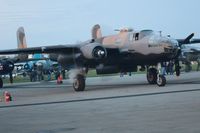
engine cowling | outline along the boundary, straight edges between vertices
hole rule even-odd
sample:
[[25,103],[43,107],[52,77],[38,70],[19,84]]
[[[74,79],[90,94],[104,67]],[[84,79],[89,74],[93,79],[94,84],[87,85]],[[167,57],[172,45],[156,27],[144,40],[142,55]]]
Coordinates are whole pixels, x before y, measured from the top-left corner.
[[10,62],[12,61],[4,60],[0,60],[0,75],[8,74],[12,72],[14,68],[14,63]]
[[81,51],[84,57],[88,59],[102,59],[107,57],[107,53],[106,49],[101,45],[103,44],[97,43],[89,43],[85,45],[80,48]]

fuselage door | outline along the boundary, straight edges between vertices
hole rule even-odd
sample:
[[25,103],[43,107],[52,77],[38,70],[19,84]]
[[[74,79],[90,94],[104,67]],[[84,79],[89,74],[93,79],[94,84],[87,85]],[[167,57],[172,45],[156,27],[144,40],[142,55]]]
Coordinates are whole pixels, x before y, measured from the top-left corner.
[[135,41],[139,40],[139,33],[135,33],[135,38],[134,36],[135,40]]

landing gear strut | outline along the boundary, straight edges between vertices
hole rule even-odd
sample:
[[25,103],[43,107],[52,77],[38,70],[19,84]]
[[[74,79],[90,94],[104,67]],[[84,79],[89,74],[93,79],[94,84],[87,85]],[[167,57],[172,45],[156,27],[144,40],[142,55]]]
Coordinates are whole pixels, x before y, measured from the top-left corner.
[[150,84],[156,84],[161,87],[161,86],[165,86],[166,82],[166,79],[164,75],[160,75],[158,72],[158,70],[154,68],[150,68],[149,70],[148,68],[147,75],[147,80],[149,83]]
[[176,76],[180,76],[180,72],[181,66],[180,68],[179,60],[175,60],[175,68]]
[[79,74],[75,77],[73,84],[73,87],[75,91],[84,91],[85,89],[85,77],[83,75]]
[[0,88],[3,88],[3,81],[1,77],[0,80]]

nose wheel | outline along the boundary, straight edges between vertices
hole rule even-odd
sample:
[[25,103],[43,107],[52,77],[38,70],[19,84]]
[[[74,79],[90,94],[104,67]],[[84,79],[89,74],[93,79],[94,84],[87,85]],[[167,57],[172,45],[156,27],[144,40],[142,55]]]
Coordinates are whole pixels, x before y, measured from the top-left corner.
[[166,80],[165,76],[161,75],[159,75],[157,81],[157,85],[161,87],[164,86],[165,86],[166,82]]
[[155,68],[150,68],[149,70],[148,68],[147,75],[147,80],[149,84],[156,84],[161,87],[164,86],[165,86],[166,82],[166,79],[164,75],[161,75],[159,74],[157,69]]

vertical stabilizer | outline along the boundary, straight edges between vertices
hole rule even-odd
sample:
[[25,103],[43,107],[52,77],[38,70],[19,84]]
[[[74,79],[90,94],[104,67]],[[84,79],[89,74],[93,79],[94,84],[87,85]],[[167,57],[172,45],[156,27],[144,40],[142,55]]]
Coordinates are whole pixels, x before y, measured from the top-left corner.
[[93,26],[92,31],[92,39],[98,39],[102,37],[101,28],[99,24],[97,24]]
[[19,49],[23,48],[27,48],[26,39],[24,29],[23,27],[19,27],[17,31],[17,38],[18,48],[21,48]]
[[[17,31],[17,47],[20,49],[27,48],[26,39],[24,29],[23,27],[19,27]],[[28,58],[28,54],[18,54],[17,58],[16,56],[17,61],[26,61]]]

